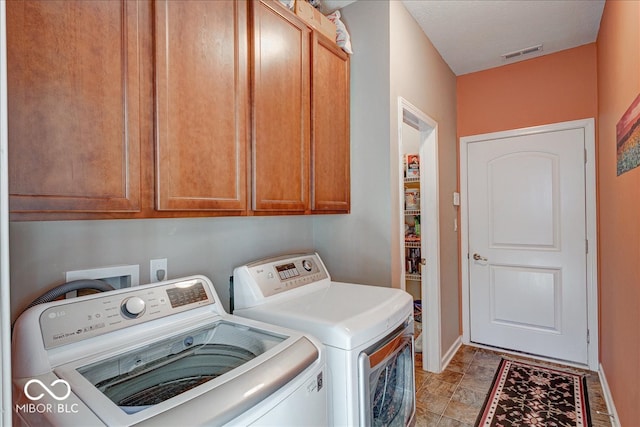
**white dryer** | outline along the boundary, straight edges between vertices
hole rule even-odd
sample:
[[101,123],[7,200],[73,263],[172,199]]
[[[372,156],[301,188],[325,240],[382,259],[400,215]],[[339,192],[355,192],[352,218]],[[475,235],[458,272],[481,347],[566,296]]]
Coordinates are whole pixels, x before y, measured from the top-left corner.
[[291,330],[225,314],[210,280],[203,276],[191,277],[38,305],[24,312],[15,324],[13,335],[13,351],[14,421],[16,425],[93,426],[165,425],[266,426],[324,426],[328,424],[325,352],[323,345],[313,337]]
[[331,426],[400,426],[413,425],[415,418],[415,393],[413,327],[413,302],[410,294],[398,289],[336,282],[332,281],[318,254],[306,253],[259,260],[235,269],[233,277],[233,313],[236,315],[296,329],[316,336],[327,347],[329,378],[329,410]]

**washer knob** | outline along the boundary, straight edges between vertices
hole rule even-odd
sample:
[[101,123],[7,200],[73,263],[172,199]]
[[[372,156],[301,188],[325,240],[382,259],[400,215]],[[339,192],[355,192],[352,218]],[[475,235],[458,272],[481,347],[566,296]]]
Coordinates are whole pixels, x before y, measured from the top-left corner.
[[145,309],[145,301],[139,297],[135,296],[126,300],[123,306],[123,312],[127,315],[131,317],[138,317]]

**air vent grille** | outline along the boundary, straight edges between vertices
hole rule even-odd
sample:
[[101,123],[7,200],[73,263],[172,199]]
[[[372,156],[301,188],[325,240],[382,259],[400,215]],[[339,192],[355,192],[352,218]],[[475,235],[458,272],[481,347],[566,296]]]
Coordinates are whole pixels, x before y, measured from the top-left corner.
[[543,50],[543,46],[544,45],[540,44],[535,46],[529,47],[516,51],[504,54],[501,55],[504,60],[508,60],[516,58],[537,52],[541,52]]

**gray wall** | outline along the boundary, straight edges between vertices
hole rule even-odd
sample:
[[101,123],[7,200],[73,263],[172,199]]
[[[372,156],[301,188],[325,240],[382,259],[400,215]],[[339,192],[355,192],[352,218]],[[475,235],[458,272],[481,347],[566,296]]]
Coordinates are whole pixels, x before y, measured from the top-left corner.
[[398,178],[397,100],[400,95],[438,122],[439,140],[439,192],[441,304],[441,348],[444,353],[455,343],[460,334],[459,314],[458,237],[453,227],[457,212],[452,203],[452,193],[457,189],[456,126],[456,77],[400,1],[364,1],[360,0],[342,9],[343,19],[351,35],[354,52],[351,58],[351,132],[352,214],[346,217],[315,217],[314,222],[314,244],[331,263],[330,270],[334,279],[397,287],[401,284],[401,269],[399,221],[400,212],[395,207],[400,206]]
[[[181,219],[28,222],[15,222],[10,224],[11,254],[11,287],[12,319],[16,317],[34,298],[55,285],[63,283],[65,271],[121,264],[140,264],[140,283],[149,282],[149,260],[156,258],[168,258],[168,278],[192,274],[205,274],[211,278],[224,304],[228,309],[228,278],[234,267],[254,259],[282,253],[317,249],[334,279],[338,280],[387,286],[391,283],[389,161],[379,161],[387,158],[389,135],[389,48],[389,3],[377,2],[355,2],[349,15],[359,18],[350,25],[355,53],[351,63],[351,134],[351,207],[351,215]],[[371,27],[379,27],[379,31],[371,31]]]
[[12,318],[43,291],[63,282],[65,271],[121,264],[140,264],[140,283],[149,282],[149,259],[168,258],[169,278],[192,274],[204,274],[211,277],[226,309],[228,305],[228,279],[234,267],[257,258],[283,253],[317,249],[335,280],[389,286],[399,286],[399,257],[392,249],[398,245],[396,213],[391,206],[398,206],[396,174],[390,167],[396,160],[391,158],[397,139],[397,96],[401,95],[437,121],[440,127],[441,289],[443,320],[442,347],[444,352],[459,335],[457,280],[457,235],[451,230],[455,212],[450,203],[456,184],[455,138],[455,77],[399,1],[358,1],[343,9],[343,18],[351,34],[354,53],[351,58],[351,215],[177,219],[32,222],[10,223],[11,288]]
[[46,290],[65,281],[65,271],[123,264],[140,264],[140,283],[149,283],[149,260],[156,258],[168,258],[168,279],[194,274],[204,274],[212,280],[224,306],[228,309],[228,283],[234,267],[255,259],[288,252],[304,251],[313,249],[311,218],[302,216],[282,217],[256,217],[86,221],[14,222],[10,224],[11,290],[12,320],[34,299]]
[[351,58],[351,115],[350,119],[351,141],[351,214],[346,216],[319,216],[314,218],[314,244],[323,254],[334,280],[385,286],[391,286],[391,240],[390,229],[391,217],[389,143],[389,3],[385,1],[358,1],[342,9],[342,17],[350,33],[354,52]]

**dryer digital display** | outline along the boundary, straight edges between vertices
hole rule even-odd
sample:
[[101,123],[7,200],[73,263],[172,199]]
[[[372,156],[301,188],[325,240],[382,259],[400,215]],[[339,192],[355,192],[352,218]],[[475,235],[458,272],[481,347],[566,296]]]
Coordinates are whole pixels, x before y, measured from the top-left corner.
[[281,280],[287,280],[299,276],[300,274],[294,263],[289,263],[287,264],[275,266]]

